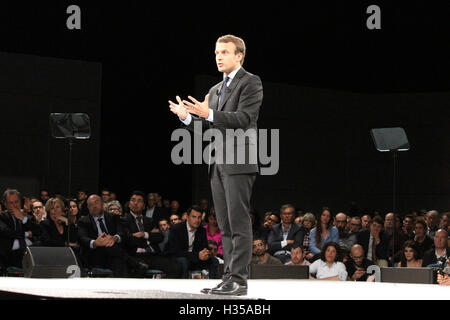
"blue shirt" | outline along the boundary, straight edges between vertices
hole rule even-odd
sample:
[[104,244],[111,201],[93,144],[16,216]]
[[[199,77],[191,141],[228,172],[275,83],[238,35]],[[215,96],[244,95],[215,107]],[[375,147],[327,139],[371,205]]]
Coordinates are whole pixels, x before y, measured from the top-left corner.
[[334,226],[332,226],[328,231],[326,240],[325,238],[324,240],[322,234],[321,237],[321,246],[319,249],[316,243],[316,228],[313,228],[310,232],[310,240],[309,249],[311,253],[317,254],[321,252],[321,250],[326,243],[332,241],[337,243],[339,240],[339,233],[338,229]]

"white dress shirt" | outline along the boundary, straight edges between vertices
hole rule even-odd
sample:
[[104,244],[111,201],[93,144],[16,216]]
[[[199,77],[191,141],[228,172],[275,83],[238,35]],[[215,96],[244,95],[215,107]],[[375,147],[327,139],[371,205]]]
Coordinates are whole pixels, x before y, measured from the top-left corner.
[[195,228],[191,228],[188,222],[186,222],[187,229],[188,233],[188,251],[191,252],[192,252],[193,248],[193,243],[195,238],[195,234],[197,229]]

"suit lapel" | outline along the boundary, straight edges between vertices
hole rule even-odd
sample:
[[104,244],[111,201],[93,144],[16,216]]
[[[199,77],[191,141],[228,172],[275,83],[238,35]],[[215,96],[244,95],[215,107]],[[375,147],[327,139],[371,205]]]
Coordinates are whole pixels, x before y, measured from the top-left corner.
[[235,76],[232,80],[228,87],[226,88],[224,96],[218,108],[218,111],[221,111],[223,108],[225,104],[232,94],[234,90],[237,86],[240,80],[245,73],[245,71],[241,66],[241,69],[237,72]]

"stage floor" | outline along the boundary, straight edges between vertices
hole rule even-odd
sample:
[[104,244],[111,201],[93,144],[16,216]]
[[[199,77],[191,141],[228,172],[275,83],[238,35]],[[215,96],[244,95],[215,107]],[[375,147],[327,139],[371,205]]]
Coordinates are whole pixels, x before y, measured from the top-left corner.
[[0,288],[3,298],[17,294],[29,295],[30,297],[37,296],[41,298],[73,298],[124,299],[236,299],[291,300],[347,300],[437,300],[448,300],[450,296],[450,286],[418,284],[372,283],[345,281],[289,280],[248,280],[248,295],[241,297],[224,297],[216,295],[207,295],[199,293],[202,288],[215,286],[219,280],[199,280],[161,279],[122,279],[100,278],[48,279],[39,279],[4,277],[0,279]]

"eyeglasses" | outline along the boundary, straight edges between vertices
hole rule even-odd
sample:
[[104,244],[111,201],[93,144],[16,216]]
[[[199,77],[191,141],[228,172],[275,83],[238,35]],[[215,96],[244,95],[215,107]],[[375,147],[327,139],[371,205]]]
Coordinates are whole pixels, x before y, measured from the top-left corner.
[[352,223],[351,224],[352,226],[356,226],[360,227],[361,225],[362,224]]
[[257,244],[252,246],[253,248],[262,247],[264,246],[264,243],[257,243]]
[[352,256],[351,255],[352,259],[357,260],[363,259],[365,257],[363,256]]
[[35,206],[34,205],[33,210],[42,209],[43,209],[43,206]]
[[169,220],[172,222],[177,221],[181,219],[178,218],[174,218]]

